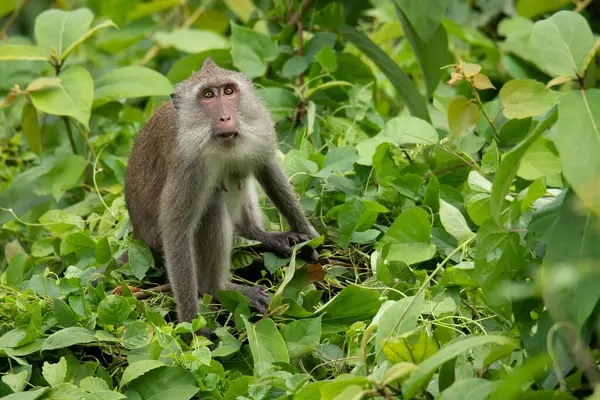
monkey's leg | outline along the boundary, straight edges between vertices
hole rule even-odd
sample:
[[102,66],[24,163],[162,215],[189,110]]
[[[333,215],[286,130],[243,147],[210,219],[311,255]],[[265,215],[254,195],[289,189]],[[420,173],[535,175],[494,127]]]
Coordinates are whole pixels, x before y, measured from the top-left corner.
[[219,290],[235,290],[246,296],[250,302],[260,313],[264,313],[268,307],[270,299],[262,287],[241,285],[229,282],[230,261],[233,237],[233,226],[224,201],[219,194],[215,194],[214,199],[210,204],[207,212],[198,225],[195,237],[195,253],[197,257],[197,277],[199,294],[207,293],[213,295]]

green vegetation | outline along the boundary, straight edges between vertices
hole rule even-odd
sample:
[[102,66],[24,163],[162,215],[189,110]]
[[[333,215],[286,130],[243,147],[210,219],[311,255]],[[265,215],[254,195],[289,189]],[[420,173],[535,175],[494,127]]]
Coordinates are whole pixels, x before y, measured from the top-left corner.
[[[8,399],[292,399],[296,400],[405,399],[600,399],[599,347],[600,253],[600,71],[599,58],[600,3],[587,0],[368,0],[1,0],[0,15],[0,397]],[[134,136],[178,83],[200,67],[208,55],[222,66],[243,71],[254,79],[261,98],[271,111],[279,133],[284,166],[321,238],[320,265],[255,252],[256,243],[238,240],[232,258],[234,280],[265,285],[274,299],[265,316],[253,314],[246,299],[234,291],[200,299],[203,314],[191,323],[175,324],[171,294],[148,291],[167,281],[145,244],[132,240],[124,199],[124,173]],[[206,325],[219,335],[213,344],[198,335],[188,347],[180,337]],[[262,199],[269,230],[286,229],[273,206]],[[109,264],[105,284],[91,287],[98,267]],[[119,269],[116,260],[127,250],[131,261]]]

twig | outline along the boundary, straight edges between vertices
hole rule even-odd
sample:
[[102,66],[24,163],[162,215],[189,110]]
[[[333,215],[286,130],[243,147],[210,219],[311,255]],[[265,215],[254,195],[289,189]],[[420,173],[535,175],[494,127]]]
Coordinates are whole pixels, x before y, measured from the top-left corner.
[[576,6],[574,10],[574,12],[580,13],[591,4],[592,0],[579,0],[581,1],[574,0],[574,2]]
[[[307,11],[311,4],[311,0],[304,0],[301,5],[299,11],[293,15],[290,16],[288,20],[288,25],[293,25],[298,23],[302,16]],[[289,1],[288,4],[288,9],[291,9],[291,5]]]
[[170,283],[169,283],[158,286],[142,291],[133,293],[135,297],[139,300],[145,299],[159,293],[169,292],[171,291],[171,287]]
[[499,133],[497,129],[494,124],[494,122],[489,115],[485,109],[476,89],[474,84],[470,79],[465,79],[472,91],[475,100],[478,107],[481,111],[484,116],[492,129],[492,135],[499,144],[500,140]]
[[78,154],[76,145],[73,134],[72,129],[69,122],[68,117],[64,116],[62,117],[66,126],[67,131],[69,140],[73,153],[74,154]]

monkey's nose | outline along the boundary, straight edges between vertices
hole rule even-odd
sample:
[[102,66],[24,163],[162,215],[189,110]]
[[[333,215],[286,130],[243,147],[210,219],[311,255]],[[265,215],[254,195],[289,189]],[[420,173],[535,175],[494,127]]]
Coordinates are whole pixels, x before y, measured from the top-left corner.
[[216,126],[219,131],[228,131],[237,129],[237,125],[235,117],[234,119],[231,115],[224,114],[218,118],[216,122]]

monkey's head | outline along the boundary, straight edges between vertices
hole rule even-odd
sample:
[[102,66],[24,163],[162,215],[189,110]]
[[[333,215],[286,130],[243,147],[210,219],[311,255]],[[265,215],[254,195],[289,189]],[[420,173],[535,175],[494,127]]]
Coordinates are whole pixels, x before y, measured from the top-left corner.
[[237,147],[235,153],[244,152],[265,152],[266,146],[272,147],[275,135],[270,114],[257,97],[251,80],[241,73],[221,68],[209,56],[204,63],[200,71],[194,73],[191,77],[177,85],[175,92],[171,96],[174,107],[177,111],[181,135],[185,146],[195,147],[200,146],[210,147],[210,151],[228,154],[232,152],[232,148]]

